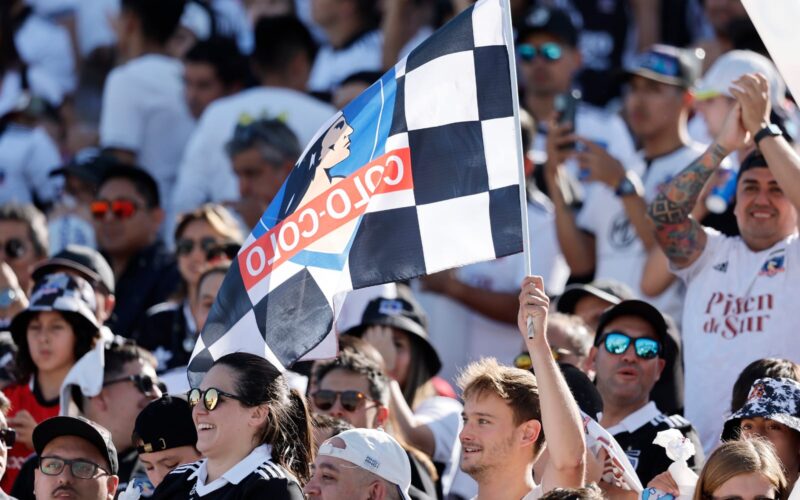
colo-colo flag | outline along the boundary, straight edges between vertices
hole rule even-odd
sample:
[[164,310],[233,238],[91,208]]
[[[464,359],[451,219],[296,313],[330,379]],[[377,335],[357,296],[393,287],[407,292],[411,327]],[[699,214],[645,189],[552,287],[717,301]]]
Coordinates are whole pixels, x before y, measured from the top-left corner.
[[189,381],[195,386],[214,361],[229,352],[244,351],[262,356],[283,370],[317,346],[332,329],[345,291],[410,278],[522,251],[522,243],[516,115],[510,64],[514,51],[506,0],[481,0],[446,24],[324,125],[306,148],[277,195],[247,239],[226,276],[189,363]]

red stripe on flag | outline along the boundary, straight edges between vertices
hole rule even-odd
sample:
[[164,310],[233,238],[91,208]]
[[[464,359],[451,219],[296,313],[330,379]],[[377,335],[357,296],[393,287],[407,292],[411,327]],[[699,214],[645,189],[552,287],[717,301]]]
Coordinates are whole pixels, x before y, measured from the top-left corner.
[[298,209],[254,242],[238,256],[240,270],[245,287],[249,290],[266,277],[275,269],[310,245],[364,214],[372,196],[413,189],[413,179],[411,173],[410,149],[404,148],[387,153],[353,173]]

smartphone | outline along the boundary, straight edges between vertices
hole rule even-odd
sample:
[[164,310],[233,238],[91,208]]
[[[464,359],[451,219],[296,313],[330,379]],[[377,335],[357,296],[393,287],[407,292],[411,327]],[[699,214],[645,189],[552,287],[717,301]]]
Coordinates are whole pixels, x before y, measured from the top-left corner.
[[[567,123],[571,123],[572,127],[571,131],[574,132],[575,123],[577,108],[582,96],[581,92],[576,89],[570,92],[556,96],[554,104],[556,110],[558,114],[558,121],[559,125]],[[571,150],[575,148],[575,143],[573,142],[561,146],[560,149],[565,150]]]

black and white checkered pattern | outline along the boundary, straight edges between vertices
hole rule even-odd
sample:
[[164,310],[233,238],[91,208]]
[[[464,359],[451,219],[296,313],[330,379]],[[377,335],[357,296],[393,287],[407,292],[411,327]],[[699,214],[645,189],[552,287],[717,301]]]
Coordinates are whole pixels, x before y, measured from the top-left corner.
[[238,350],[257,353],[282,366],[288,366],[315,346],[331,331],[340,292],[410,278],[476,262],[493,259],[522,251],[522,229],[519,188],[519,159],[517,135],[509,52],[513,48],[510,34],[504,28],[507,4],[502,0],[480,0],[422,43],[394,68],[397,87],[391,127],[385,151],[409,147],[414,192],[372,201],[360,220],[345,268],[341,271],[302,266],[288,262],[248,293],[236,268],[229,273],[196,348],[189,373],[203,373],[220,355]]

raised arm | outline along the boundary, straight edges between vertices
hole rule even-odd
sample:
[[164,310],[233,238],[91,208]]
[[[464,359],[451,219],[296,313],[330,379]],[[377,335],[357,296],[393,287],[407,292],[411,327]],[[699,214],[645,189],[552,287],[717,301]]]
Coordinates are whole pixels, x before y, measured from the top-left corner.
[[[784,137],[767,137],[761,140],[758,146],[776,180],[786,196],[799,211],[800,209],[800,157]],[[735,81],[731,92],[742,107],[742,122],[751,136],[755,136],[758,132],[769,124],[770,109],[769,88],[768,82],[762,74],[748,74]]]
[[724,159],[730,152],[744,145],[748,135],[742,123],[742,106],[737,103],[729,114],[718,137],[703,154],[672,179],[661,191],[649,206],[648,214],[655,224],[656,239],[669,260],[678,268],[688,267],[697,260],[705,247],[707,240],[706,234],[699,223],[691,215],[705,184]]
[[[520,306],[518,318],[518,326],[530,354],[538,383],[541,412],[542,430],[545,434],[549,458],[542,477],[542,484],[545,492],[558,487],[581,487],[584,481],[586,447],[580,412],[563,376],[552,355],[546,333],[549,300],[544,291],[543,279],[539,276],[528,276],[522,283],[519,299]],[[535,335],[533,339],[528,339],[527,326],[527,317],[532,317]]]

